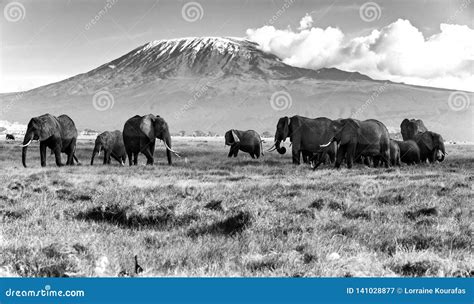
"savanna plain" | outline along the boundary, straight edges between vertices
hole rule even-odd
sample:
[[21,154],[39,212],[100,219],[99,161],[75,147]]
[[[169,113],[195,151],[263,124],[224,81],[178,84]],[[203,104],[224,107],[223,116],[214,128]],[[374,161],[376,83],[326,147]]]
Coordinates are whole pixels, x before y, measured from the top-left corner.
[[[27,160],[28,168],[22,168],[20,143],[0,141],[0,274],[4,276],[44,277],[49,276],[284,276],[296,277],[345,276],[474,276],[473,255],[474,145],[447,145],[448,156],[443,163],[386,168],[369,168],[358,164],[351,170],[324,165],[314,171],[307,165],[293,166],[290,154],[267,153],[256,161],[240,151],[238,158],[227,158],[228,149],[222,141],[203,140],[187,141],[176,139],[172,147],[182,153],[182,158],[175,158],[172,166],[167,166],[163,146],[157,143],[154,166],[145,166],[145,156],[139,155],[139,165],[135,167],[122,167],[112,159],[112,165],[102,165],[102,157],[89,166],[94,141],[80,141],[76,154],[83,165],[57,168],[52,155],[48,156],[48,167],[40,168],[38,144],[31,144]],[[143,271],[135,271],[135,255]],[[263,148],[268,148],[272,143],[267,141]]]

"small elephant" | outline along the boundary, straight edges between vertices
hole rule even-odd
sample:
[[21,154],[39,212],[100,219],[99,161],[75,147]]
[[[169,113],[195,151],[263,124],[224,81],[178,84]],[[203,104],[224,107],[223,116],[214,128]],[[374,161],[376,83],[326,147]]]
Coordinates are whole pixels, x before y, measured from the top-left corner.
[[227,157],[237,156],[239,150],[244,152],[249,153],[252,158],[259,158],[261,154],[263,157],[262,141],[260,135],[256,131],[252,130],[243,131],[239,130],[232,129],[225,133],[225,145],[230,146],[230,150]]
[[123,166],[125,162],[126,158],[126,153],[124,144],[123,140],[122,131],[117,130],[110,132],[106,131],[97,136],[94,149],[92,154],[91,161],[91,165],[93,165],[94,159],[97,154],[101,155],[100,154],[101,151],[104,151],[104,155],[103,164],[110,164],[111,160],[111,156]]
[[400,161],[406,164],[409,165],[419,164],[420,162],[420,150],[416,142],[412,140],[407,140],[405,141],[396,141],[400,149]]
[[428,131],[424,123],[421,119],[404,119],[401,124],[400,127],[403,140],[411,140],[415,138],[415,136],[421,133]]
[[440,134],[431,131],[427,131],[422,133],[415,136],[415,140],[420,150],[420,159],[422,163],[425,163],[427,159],[429,163],[433,163],[436,161],[442,162],[447,154],[445,150],[444,140]]
[[63,166],[61,159],[61,153],[66,153],[68,157],[67,160],[66,165],[73,165],[75,159],[77,163],[78,161],[75,156],[76,144],[78,133],[73,121],[68,115],[61,115],[57,117],[49,114],[45,114],[40,116],[32,118],[28,124],[22,145],[22,163],[25,168],[26,164],[27,149],[33,140],[40,140],[40,151],[41,165],[42,167],[46,166],[46,154],[47,148],[51,149],[55,155],[56,163],[57,166]]
[[391,139],[390,140],[390,161],[392,166],[401,166],[400,149],[400,148],[395,140]]
[[6,140],[13,140],[14,142],[15,138],[13,134],[12,134],[6,134]]
[[153,165],[154,161],[154,154],[156,138],[163,140],[166,149],[168,164],[172,164],[171,152],[172,153],[179,157],[179,154],[171,148],[171,137],[168,125],[164,119],[158,115],[148,114],[149,115],[141,116],[137,115],[127,120],[125,123],[123,131],[123,140],[128,158],[129,158],[129,165],[132,166],[132,154],[133,156],[133,165],[137,165],[137,159],[140,152],[146,156],[147,160],[147,165]]

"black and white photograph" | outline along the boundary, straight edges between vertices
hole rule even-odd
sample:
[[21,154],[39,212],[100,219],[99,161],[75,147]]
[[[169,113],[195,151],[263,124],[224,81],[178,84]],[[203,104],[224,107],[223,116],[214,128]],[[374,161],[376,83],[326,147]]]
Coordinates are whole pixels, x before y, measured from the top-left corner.
[[0,277],[28,278],[167,278],[172,277],[275,278],[405,278],[409,277],[474,278],[473,234],[474,166],[474,7],[472,0],[190,0],[0,0]]

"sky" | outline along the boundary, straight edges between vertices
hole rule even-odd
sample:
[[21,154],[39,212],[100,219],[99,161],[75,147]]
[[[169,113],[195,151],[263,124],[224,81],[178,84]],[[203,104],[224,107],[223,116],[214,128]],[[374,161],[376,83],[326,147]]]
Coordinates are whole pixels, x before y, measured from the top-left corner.
[[153,0],[15,0],[0,0],[0,92],[21,91],[64,79],[88,71],[116,58],[149,41],[172,38],[200,36],[220,36],[243,37],[259,43],[264,51],[274,53],[288,64],[308,68],[335,67],[346,70],[357,71],[377,79],[386,79],[402,82],[463,90],[470,90],[474,81],[474,0],[392,0],[360,1],[324,0],[320,1],[274,0],[248,1],[220,0],[175,1]]

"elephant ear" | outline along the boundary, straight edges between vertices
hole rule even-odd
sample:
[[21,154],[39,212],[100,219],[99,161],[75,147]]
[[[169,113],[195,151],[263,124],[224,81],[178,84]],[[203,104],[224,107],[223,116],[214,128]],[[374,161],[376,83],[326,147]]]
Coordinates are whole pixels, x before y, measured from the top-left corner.
[[435,147],[434,143],[435,139],[435,137],[433,133],[429,132],[424,132],[422,136],[422,142],[428,150],[432,151]]
[[34,119],[39,129],[39,141],[43,141],[54,135],[55,133],[59,132],[59,124],[55,117],[52,117],[54,116],[47,114],[49,115],[45,115],[35,118]]
[[240,141],[240,140],[235,131],[236,130],[232,130],[232,135],[234,139],[235,144],[236,143],[239,143]]
[[155,130],[154,126],[155,116],[151,114],[147,114],[149,115],[144,116],[141,121],[140,124],[140,128],[145,135],[151,140],[153,140],[155,137]]
[[285,122],[283,128],[283,141],[285,141],[287,137],[288,137],[290,132],[290,128],[291,118],[287,117],[285,117],[284,122]]
[[347,127],[354,129],[355,130],[356,130],[360,128],[360,126],[359,122],[353,119],[344,119],[340,121],[344,124],[345,129]]

